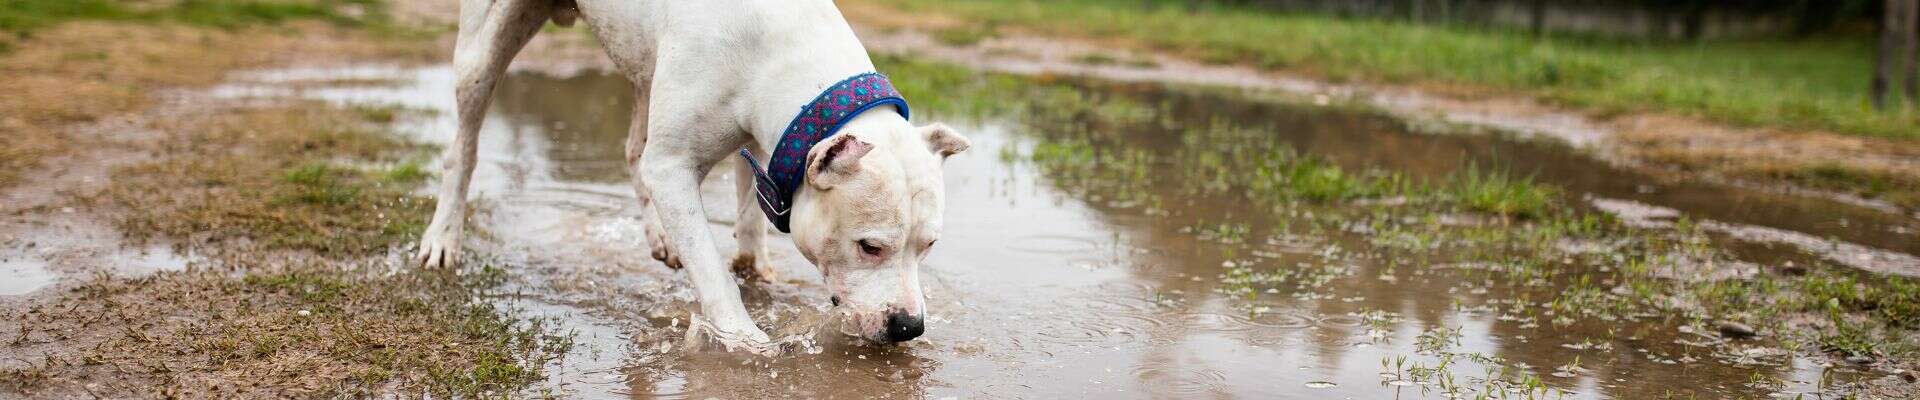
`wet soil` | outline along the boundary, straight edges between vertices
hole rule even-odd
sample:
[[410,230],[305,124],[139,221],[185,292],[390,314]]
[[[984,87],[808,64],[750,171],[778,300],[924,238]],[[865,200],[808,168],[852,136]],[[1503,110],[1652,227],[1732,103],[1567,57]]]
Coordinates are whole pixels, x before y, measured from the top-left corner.
[[[1109,120],[1043,120],[1009,117],[970,118],[928,109],[926,120],[952,123],[973,138],[973,150],[948,162],[949,230],[925,269],[930,316],[927,336],[903,346],[874,347],[818,332],[828,308],[818,274],[776,234],[773,257],[780,279],[745,291],[752,312],[774,334],[811,337],[799,352],[769,359],[687,348],[691,291],[675,273],[650,258],[624,168],[622,146],[632,102],[624,79],[594,70],[570,70],[568,76],[519,71],[502,83],[482,136],[473,196],[481,205],[470,246],[487,262],[511,272],[514,286],[493,301],[553,321],[574,334],[574,348],[548,368],[547,390],[577,398],[836,397],[1108,397],[1417,398],[1484,392],[1564,394],[1567,398],[1744,397],[1826,392],[1888,373],[1778,348],[1776,341],[1729,341],[1689,317],[1642,314],[1573,319],[1536,314],[1556,285],[1515,284],[1473,272],[1490,267],[1464,262],[1466,249],[1397,246],[1331,219],[1365,217],[1372,205],[1341,203],[1271,209],[1241,197],[1194,189],[1202,177],[1180,157],[1157,158],[1136,182],[1102,182],[1034,154],[1037,147],[1076,142],[1085,131],[1105,132],[1095,147],[1163,156],[1182,147],[1278,143],[1356,170],[1383,170],[1436,179],[1476,165],[1504,168],[1565,189],[1568,204],[1660,224],[1686,219],[1725,227],[1716,245],[1742,250],[1741,265],[1776,265],[1784,261],[1896,260],[1883,272],[1910,273],[1914,221],[1873,207],[1637,173],[1588,156],[1564,144],[1497,134],[1444,134],[1373,112],[1226,92],[1092,81],[1070,83],[1089,96],[1115,96],[1158,106],[1157,117],[1116,125]],[[274,71],[249,75],[214,92],[233,98],[308,97],[349,104],[392,105],[438,111],[398,120],[402,130],[436,142],[453,130],[450,68],[372,67]],[[733,218],[730,174],[714,174],[702,189],[716,235],[723,235]],[[305,88],[300,81],[390,81],[393,85]],[[1446,215],[1451,224],[1492,224],[1472,215]],[[1796,235],[1793,240],[1735,233],[1756,230]],[[1820,252],[1839,244],[1855,249],[1835,257]],[[1437,364],[1454,380],[1450,387],[1434,377]],[[1245,270],[1282,276],[1249,279]]]

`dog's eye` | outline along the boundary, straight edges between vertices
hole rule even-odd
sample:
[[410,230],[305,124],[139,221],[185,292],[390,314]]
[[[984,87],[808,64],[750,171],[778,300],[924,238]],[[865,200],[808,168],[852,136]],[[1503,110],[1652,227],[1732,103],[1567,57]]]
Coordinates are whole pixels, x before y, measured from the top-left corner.
[[857,242],[862,252],[868,255],[875,256],[880,256],[884,251],[884,249],[873,241],[869,239],[862,239]]

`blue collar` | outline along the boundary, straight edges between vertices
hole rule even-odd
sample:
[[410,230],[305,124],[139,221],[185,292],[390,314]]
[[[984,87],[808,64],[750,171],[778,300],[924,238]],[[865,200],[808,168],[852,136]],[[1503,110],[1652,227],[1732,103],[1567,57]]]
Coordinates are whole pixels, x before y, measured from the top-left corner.
[[844,124],[860,114],[879,105],[893,104],[904,119],[909,115],[907,103],[886,77],[878,72],[867,72],[845,79],[829,87],[803,107],[787,127],[770,155],[767,167],[763,169],[746,149],[740,150],[740,155],[745,158],[755,173],[758,203],[766,216],[781,233],[790,232],[789,220],[793,199],[805,178],[807,155],[813,146],[836,133]]

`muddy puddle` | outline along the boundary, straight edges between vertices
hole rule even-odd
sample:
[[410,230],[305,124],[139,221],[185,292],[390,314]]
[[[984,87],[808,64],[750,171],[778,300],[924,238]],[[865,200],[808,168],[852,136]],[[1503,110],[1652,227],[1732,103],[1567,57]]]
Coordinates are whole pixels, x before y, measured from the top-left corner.
[[[1727,262],[1755,266],[1836,258],[1893,263],[1920,249],[1912,219],[1843,203],[1665,178],[1616,169],[1558,144],[1504,139],[1499,135],[1435,134],[1366,112],[1141,85],[1074,84],[1090,96],[1124,96],[1155,108],[1147,118],[1032,118],[962,117],[917,107],[916,117],[953,124],[974,141],[970,153],[947,161],[948,228],[924,270],[930,317],[926,336],[903,346],[876,348],[821,334],[801,352],[765,359],[686,349],[692,294],[680,276],[650,258],[622,158],[632,88],[618,76],[593,73],[562,77],[521,72],[503,82],[482,134],[473,198],[480,205],[469,242],[483,259],[512,270],[517,280],[497,300],[574,332],[574,348],[547,370],[552,380],[540,390],[577,398],[949,397],[1024,398],[1381,398],[1514,397],[1638,399],[1668,395],[1704,398],[1791,396],[1878,374],[1777,348],[1770,340],[1726,340],[1700,321],[1643,313],[1570,316],[1539,304],[1564,285],[1554,279],[1497,279],[1466,245],[1405,245],[1421,237],[1353,221],[1378,221],[1383,206],[1327,203],[1279,207],[1216,188],[1219,174],[1255,170],[1243,157],[1211,157],[1249,147],[1282,146],[1355,171],[1394,171],[1416,179],[1446,177],[1467,168],[1500,168],[1563,188],[1569,203],[1596,213],[1638,209],[1650,223],[1708,221],[1728,228],[1714,236],[1741,257]],[[424,141],[443,142],[453,128],[450,68],[364,68],[262,72],[218,91],[229,97],[303,96],[349,103],[417,108],[399,123]],[[778,234],[771,246],[780,277],[745,292],[756,319],[775,336],[806,333],[825,316],[827,300],[817,274]],[[702,191],[724,254],[733,213],[730,174],[714,174]],[[1606,264],[1606,254],[1574,251],[1559,263]],[[1472,215],[1431,215],[1441,226],[1485,224]],[[372,80],[382,85],[287,85],[287,83]],[[1733,233],[1753,230],[1782,233],[1814,243]],[[1814,250],[1840,243],[1855,249],[1835,257]]]
[[58,277],[48,270],[43,261],[22,259],[0,261],[0,296],[7,295],[21,295],[29,293],[52,284],[57,281]]
[[[0,302],[26,298],[60,289],[61,285],[82,281],[84,277],[97,274],[131,277],[144,276],[158,272],[183,270],[199,258],[190,252],[178,252],[171,245],[154,243],[128,243],[110,227],[90,221],[66,219],[53,224],[27,227],[17,239],[0,240]],[[93,263],[103,259],[117,260],[111,268],[98,268]]]

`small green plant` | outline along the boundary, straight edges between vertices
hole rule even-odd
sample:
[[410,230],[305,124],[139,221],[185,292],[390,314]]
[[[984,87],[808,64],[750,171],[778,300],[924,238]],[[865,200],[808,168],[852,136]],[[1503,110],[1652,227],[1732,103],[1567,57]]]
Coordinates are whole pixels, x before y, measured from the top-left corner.
[[1531,177],[1517,178],[1504,170],[1495,169],[1483,171],[1476,165],[1470,164],[1466,169],[1449,178],[1450,184],[1445,189],[1451,198],[1467,209],[1495,214],[1507,217],[1526,219],[1547,216],[1559,195],[1556,189],[1534,183]]
[[422,161],[416,159],[412,159],[387,169],[380,173],[380,179],[385,183],[397,185],[412,185],[417,184],[432,176],[432,173],[426,171]]

